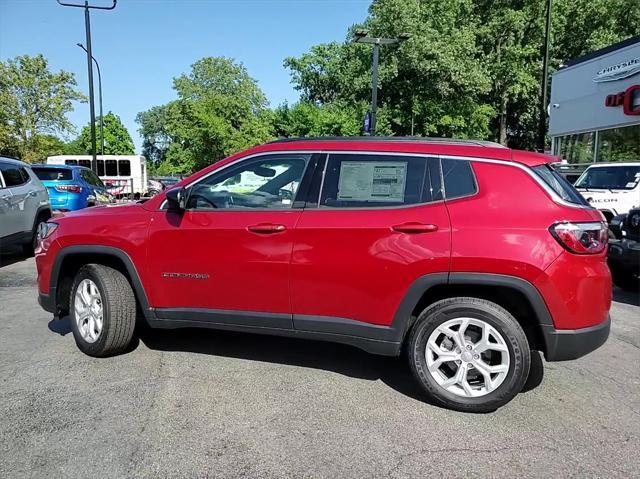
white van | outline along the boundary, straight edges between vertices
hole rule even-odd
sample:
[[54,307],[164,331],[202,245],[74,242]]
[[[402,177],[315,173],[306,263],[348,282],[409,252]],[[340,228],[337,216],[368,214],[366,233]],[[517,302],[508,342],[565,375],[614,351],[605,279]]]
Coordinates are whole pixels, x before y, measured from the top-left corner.
[[602,212],[609,222],[616,215],[627,213],[630,209],[640,206],[640,162],[631,162],[627,163],[609,163],[595,164],[588,167],[575,183],[575,187],[590,204]]
[[[133,194],[144,195],[147,190],[147,177],[146,160],[144,156],[136,155],[97,155],[97,173],[100,178],[105,184],[110,192],[117,196],[123,196]],[[52,165],[77,165],[91,168],[91,155],[58,155],[47,157],[47,164]]]

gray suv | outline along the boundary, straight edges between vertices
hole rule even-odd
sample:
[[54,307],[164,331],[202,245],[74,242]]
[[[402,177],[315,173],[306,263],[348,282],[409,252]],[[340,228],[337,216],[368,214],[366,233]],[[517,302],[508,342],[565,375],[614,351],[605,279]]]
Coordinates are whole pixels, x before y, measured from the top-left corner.
[[34,248],[39,224],[51,218],[51,209],[47,191],[40,181],[27,164],[17,160],[0,157],[0,252],[11,244],[17,244],[22,246],[26,255],[32,253]]

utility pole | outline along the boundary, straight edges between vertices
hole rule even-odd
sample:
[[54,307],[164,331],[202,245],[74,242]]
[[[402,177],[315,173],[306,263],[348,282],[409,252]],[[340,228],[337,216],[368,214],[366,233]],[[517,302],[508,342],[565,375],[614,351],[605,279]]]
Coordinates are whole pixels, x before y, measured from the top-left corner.
[[[96,59],[92,56],[91,58],[95,64],[97,71],[98,75],[99,93],[99,107],[100,123],[101,145],[101,155],[104,156],[104,132],[103,109],[102,92],[101,73],[99,65]],[[81,43],[77,43],[77,46],[87,52],[87,49]]]
[[549,76],[548,73],[548,69],[550,42],[551,19],[552,7],[552,0],[546,0],[546,7],[545,32],[545,37],[543,49],[543,66],[541,92],[541,97],[539,109],[538,140],[538,149],[541,153],[545,151],[545,144],[547,128],[547,97]]
[[372,69],[372,83],[371,106],[370,136],[374,136],[376,131],[377,96],[378,84],[378,71],[380,47],[386,45],[395,45],[407,40],[409,38],[409,34],[401,34],[396,38],[383,38],[367,37],[368,31],[359,30],[354,33],[355,37],[353,41],[356,43],[373,44]]
[[113,10],[116,6],[118,0],[112,0],[113,4],[109,7],[91,6],[87,0],[82,4],[63,3],[61,0],[57,0],[59,5],[69,7],[84,8],[85,18],[86,45],[88,74],[89,92],[90,120],[90,124],[92,147],[92,155],[91,166],[93,171],[97,174],[96,142],[95,125],[95,107],[94,102],[92,52],[90,24],[90,9],[107,10]]

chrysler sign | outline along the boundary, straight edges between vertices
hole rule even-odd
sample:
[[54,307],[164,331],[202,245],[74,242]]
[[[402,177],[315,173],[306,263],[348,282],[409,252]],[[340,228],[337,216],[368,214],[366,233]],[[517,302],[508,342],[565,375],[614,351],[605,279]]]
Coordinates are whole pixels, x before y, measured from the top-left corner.
[[596,75],[593,79],[594,82],[605,82],[618,80],[626,78],[640,72],[640,56],[614,65],[606,67],[598,71]]

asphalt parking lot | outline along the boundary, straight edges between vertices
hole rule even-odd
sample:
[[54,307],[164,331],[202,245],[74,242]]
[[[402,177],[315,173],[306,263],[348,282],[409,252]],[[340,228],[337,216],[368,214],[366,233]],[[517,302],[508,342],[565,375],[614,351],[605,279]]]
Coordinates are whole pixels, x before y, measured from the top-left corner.
[[640,477],[640,309],[638,296],[615,291],[612,334],[603,348],[578,361],[559,363],[536,361],[526,390],[505,407],[486,416],[450,412],[426,403],[402,360],[374,356],[346,346],[309,341],[211,331],[147,332],[132,352],[110,359],[93,359],[77,351],[66,319],[56,321],[37,305],[34,260],[6,254],[0,260],[0,350],[0,477],[297,477],[611,477]]

